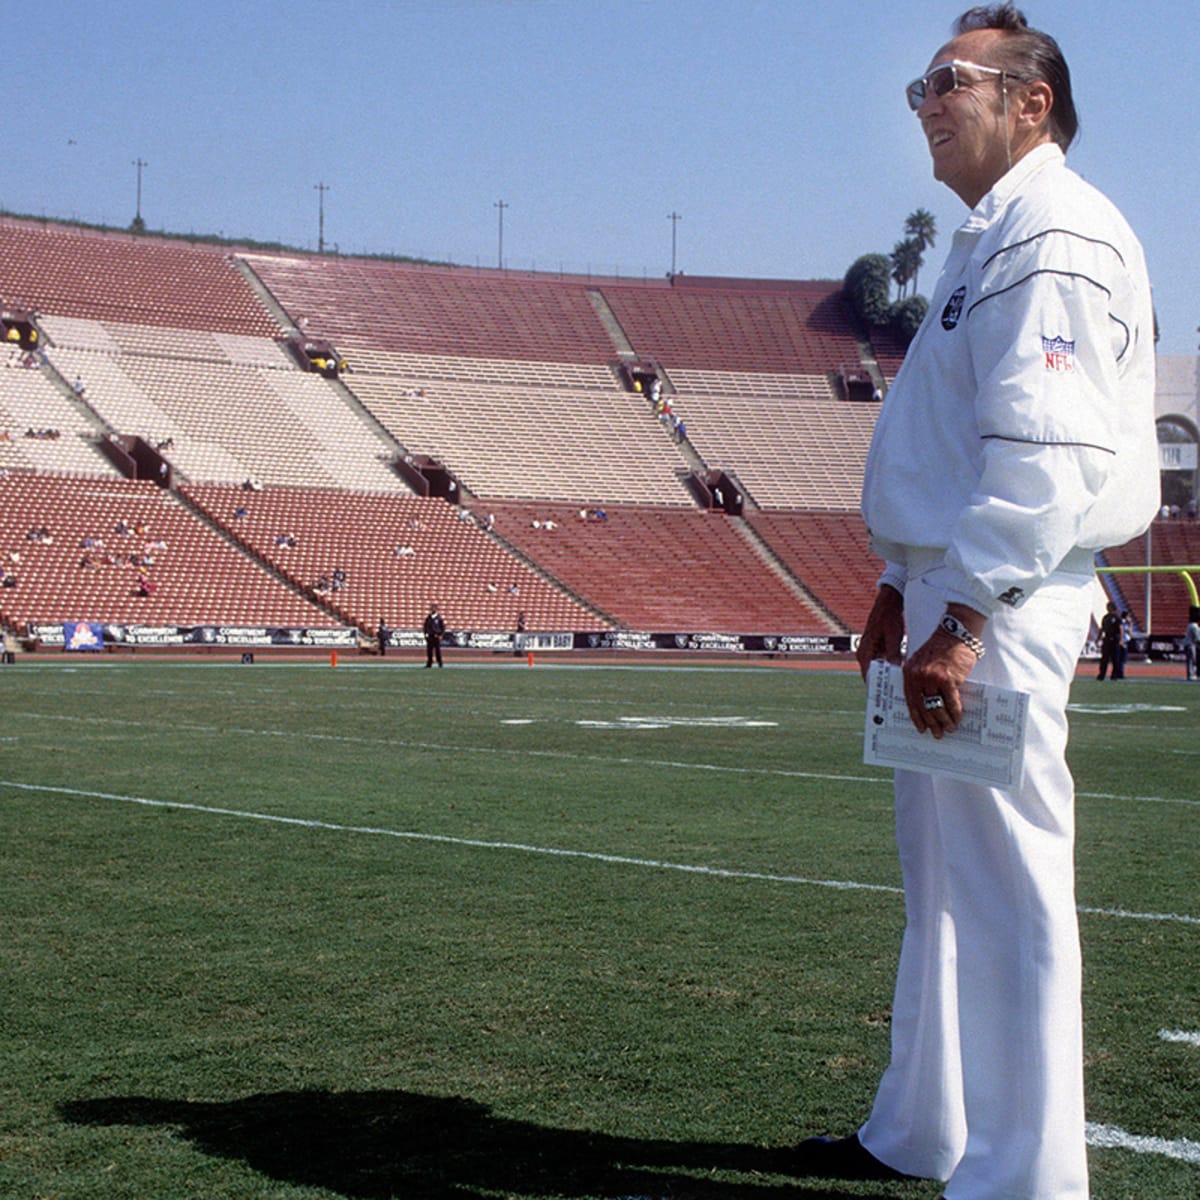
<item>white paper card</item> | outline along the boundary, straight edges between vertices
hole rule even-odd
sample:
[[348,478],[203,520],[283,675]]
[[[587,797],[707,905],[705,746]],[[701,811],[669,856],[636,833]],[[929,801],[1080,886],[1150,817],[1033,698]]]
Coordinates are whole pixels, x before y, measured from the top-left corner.
[[964,714],[955,732],[940,739],[918,732],[912,723],[905,700],[901,667],[878,660],[870,664],[867,680],[867,700],[864,739],[864,763],[913,770],[1001,788],[1014,788],[1021,782],[1028,703],[1028,693],[967,681],[960,688]]

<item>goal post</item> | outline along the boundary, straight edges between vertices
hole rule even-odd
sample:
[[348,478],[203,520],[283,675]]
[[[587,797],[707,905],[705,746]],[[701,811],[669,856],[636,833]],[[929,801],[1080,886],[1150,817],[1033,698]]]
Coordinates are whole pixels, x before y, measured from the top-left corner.
[[1200,596],[1192,573],[1200,573],[1200,565],[1195,564],[1181,565],[1147,565],[1095,567],[1097,575],[1146,575],[1145,629],[1148,633],[1152,628],[1151,613],[1151,593],[1149,576],[1155,574],[1175,574],[1181,578],[1187,590],[1190,606],[1194,608],[1200,605]]

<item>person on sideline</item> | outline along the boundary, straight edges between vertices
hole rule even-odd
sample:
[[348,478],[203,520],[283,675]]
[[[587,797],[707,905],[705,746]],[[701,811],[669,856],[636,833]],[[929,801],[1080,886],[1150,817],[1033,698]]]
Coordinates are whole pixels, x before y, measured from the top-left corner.
[[1073,784],[1065,759],[1068,691],[1090,626],[1094,551],[1140,535],[1160,504],[1154,416],[1154,353],[1151,299],[1141,246],[1114,205],[1064,164],[1077,125],[1067,65],[1054,38],[1033,29],[1011,3],[971,9],[906,94],[927,142],[934,172],[972,211],[956,234],[929,309],[879,415],[866,466],[862,510],[875,550],[887,563],[856,655],[864,673],[873,659],[903,665],[905,698],[914,728],[937,739],[953,735],[962,714],[960,686],[969,678],[1029,693],[1024,773],[1018,787],[1000,789],[907,770],[895,773],[896,834],[906,897],[906,920],[893,1005],[891,1057],[867,1121],[853,1136],[810,1138],[789,1152],[794,1174],[848,1178],[918,1177],[944,1181],[945,1200],[1088,1200],[1082,1067],[1081,968],[1073,871]]
[[1186,680],[1195,681],[1200,678],[1200,608],[1192,607],[1189,611],[1189,621],[1185,631],[1184,642],[1186,670]]
[[443,666],[441,645],[442,639],[446,632],[445,622],[438,610],[438,605],[432,604],[423,625],[423,631],[426,645],[427,657],[426,668],[432,667],[435,656],[439,669]]
[[1107,605],[1105,614],[1100,623],[1100,654],[1098,680],[1104,681],[1111,665],[1113,679],[1122,678],[1119,660],[1122,635],[1121,619],[1116,603],[1111,601]]

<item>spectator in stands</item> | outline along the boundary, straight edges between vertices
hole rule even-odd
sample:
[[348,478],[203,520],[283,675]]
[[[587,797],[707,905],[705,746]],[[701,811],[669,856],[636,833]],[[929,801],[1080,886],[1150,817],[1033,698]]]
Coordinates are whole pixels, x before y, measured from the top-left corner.
[[412,545],[402,544],[396,547],[394,552],[396,557],[401,558],[413,557],[416,553],[415,549]]
[[918,770],[896,771],[896,822],[907,917],[891,1020],[892,1055],[869,1118],[856,1135],[802,1142],[793,1161],[803,1174],[861,1178],[921,1177],[947,1181],[944,1197],[1003,1197],[1007,1200],[1085,1200],[1089,1196],[1084,1115],[1080,953],[1073,876],[1073,785],[1066,760],[1066,702],[1091,619],[1095,548],[1123,544],[1146,529],[1160,500],[1154,413],[1154,320],[1142,249],[1115,207],[1068,168],[1063,155],[1077,128],[1068,72],[1057,42],[1028,25],[1011,3],[970,10],[907,94],[927,140],[934,172],[973,211],[956,234],[927,314],[879,414],[865,471],[862,508],[874,549],[886,563],[857,654],[864,676],[874,659],[902,666],[907,712],[917,733],[952,738],[963,716],[960,688],[967,678],[1029,694],[1023,777],[1009,789]]
[[441,644],[446,632],[445,620],[440,615],[437,604],[432,604],[423,625],[423,633],[426,645],[427,657],[426,668],[432,667],[435,656],[439,669],[443,665]]
[[72,385],[72,390],[78,398],[83,398],[86,392],[86,388],[80,376],[76,375],[75,379]]
[[249,509],[244,506],[240,505],[235,508],[233,515],[235,520],[240,521],[249,515]]
[[7,589],[15,589],[18,585],[18,577],[15,572],[6,569],[0,576],[0,587]]

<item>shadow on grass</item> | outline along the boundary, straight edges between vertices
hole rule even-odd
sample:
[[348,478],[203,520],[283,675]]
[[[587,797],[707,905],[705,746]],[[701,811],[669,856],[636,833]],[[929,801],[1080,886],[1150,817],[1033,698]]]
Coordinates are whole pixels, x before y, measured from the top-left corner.
[[[430,1200],[470,1200],[498,1192],[532,1196],[670,1197],[675,1200],[834,1200],[848,1195],[798,1183],[745,1182],[743,1177],[776,1175],[780,1152],[733,1144],[656,1141],[550,1128],[494,1116],[486,1105],[469,1099],[428,1096],[399,1091],[349,1092],[301,1091],[260,1094],[225,1102],[196,1102],[130,1097],[78,1100],[60,1106],[64,1119],[82,1125],[158,1125],[173,1128],[207,1154],[240,1161],[279,1182],[324,1188],[355,1200],[385,1200],[396,1197]],[[713,1175],[742,1174],[743,1183],[724,1182]]]

